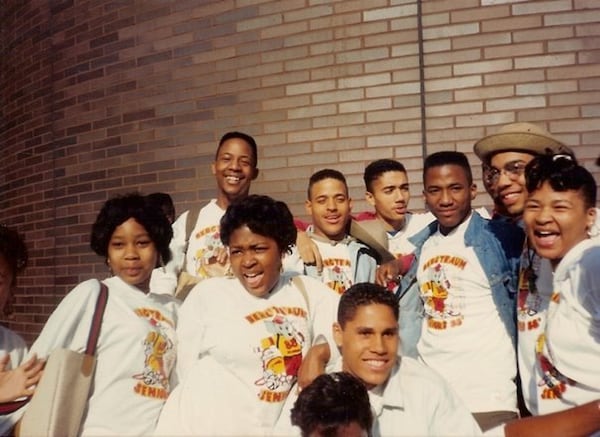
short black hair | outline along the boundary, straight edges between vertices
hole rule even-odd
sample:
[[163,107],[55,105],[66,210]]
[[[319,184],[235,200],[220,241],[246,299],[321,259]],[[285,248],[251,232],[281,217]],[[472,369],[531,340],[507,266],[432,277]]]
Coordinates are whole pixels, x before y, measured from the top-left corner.
[[218,145],[215,155],[215,159],[217,158],[222,145],[228,140],[236,138],[241,139],[247,143],[250,147],[252,151],[253,159],[253,167],[257,169],[258,159],[257,144],[254,138],[248,134],[236,131],[232,131],[224,134],[221,138]]
[[425,158],[423,172],[423,182],[425,186],[425,179],[427,171],[431,168],[436,167],[440,167],[446,165],[456,165],[463,168],[469,185],[473,183],[472,171],[468,159],[464,153],[456,151],[442,151],[431,154]]
[[584,199],[584,204],[586,208],[595,207],[597,198],[597,189],[595,179],[586,168],[578,164],[574,156],[567,154],[559,154],[555,155],[539,155],[527,164],[525,171],[526,187],[530,194],[538,189],[547,181],[552,189],[559,192],[570,190],[577,191],[581,193]]
[[277,244],[279,249],[282,254],[286,252],[291,253],[291,247],[295,244],[297,233],[292,214],[285,203],[274,199],[268,196],[255,194],[236,201],[230,204],[220,222],[220,238],[225,246],[229,246],[230,239],[233,232],[241,227],[246,226],[254,233],[273,239]]
[[152,206],[163,211],[167,218],[175,216],[175,207],[172,198],[169,194],[161,192],[156,192],[147,195],[147,199],[151,206]]
[[163,263],[168,263],[171,258],[171,252],[169,246],[173,233],[171,225],[162,211],[154,207],[148,201],[146,197],[138,193],[132,193],[112,198],[105,202],[92,226],[90,245],[93,251],[103,257],[108,257],[108,246],[111,238],[116,228],[126,221],[132,218],[145,228],[150,238],[156,247]]
[[389,159],[380,159],[370,163],[364,170],[363,178],[365,185],[365,187],[368,192],[372,192],[372,183],[379,177],[383,174],[387,172],[394,171],[401,172],[406,174],[406,170],[403,164],[395,160]]
[[0,225],[0,256],[4,257],[11,271],[13,283],[17,274],[23,271],[27,264],[28,260],[28,251],[23,236],[19,234],[16,230],[10,228],[4,225]]
[[323,374],[317,377],[314,381],[301,391],[291,411],[291,423],[301,429],[302,436],[306,437],[317,431],[320,436],[337,436],[336,432],[340,427],[355,422],[370,435],[373,422],[373,416],[371,410],[367,389],[361,381],[349,373],[342,372]]
[[382,286],[372,283],[365,282],[359,283],[353,285],[342,294],[338,305],[337,320],[338,324],[343,328],[347,322],[353,320],[359,307],[375,304],[387,305],[392,311],[396,320],[399,318],[399,309],[398,302],[394,294]]
[[334,179],[339,181],[343,183],[346,189],[346,193],[348,193],[348,188],[347,183],[345,177],[342,173],[337,170],[327,168],[318,171],[311,175],[308,186],[307,193],[307,198],[311,200],[311,189],[316,183],[326,179]]

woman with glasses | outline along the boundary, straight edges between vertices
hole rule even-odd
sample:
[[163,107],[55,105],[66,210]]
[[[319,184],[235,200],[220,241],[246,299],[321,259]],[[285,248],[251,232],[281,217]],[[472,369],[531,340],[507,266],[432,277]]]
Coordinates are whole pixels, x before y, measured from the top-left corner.
[[596,183],[589,171],[579,165],[571,155],[542,155],[531,161],[526,168],[528,198],[526,202],[523,217],[529,241],[539,256],[549,260],[553,273],[552,293],[546,314],[546,324],[535,344],[535,367],[533,376],[537,385],[537,414],[543,414],[559,411],[600,398],[600,241],[589,238],[596,219]]

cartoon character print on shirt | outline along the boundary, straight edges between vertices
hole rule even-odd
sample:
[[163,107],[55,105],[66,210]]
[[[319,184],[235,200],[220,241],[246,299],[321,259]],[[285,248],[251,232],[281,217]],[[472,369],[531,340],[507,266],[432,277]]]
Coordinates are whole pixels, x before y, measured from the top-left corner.
[[135,392],[143,396],[161,399],[166,399],[170,391],[169,382],[169,376],[175,360],[175,353],[174,342],[175,334],[173,322],[163,317],[159,311],[153,309],[139,308],[134,312],[150,326],[143,342],[145,357],[143,370],[140,373],[133,375],[133,379],[139,380],[134,389]]
[[218,251],[223,247],[220,237],[219,226],[211,226],[198,231],[195,236],[196,240],[200,240],[200,246],[194,255],[194,260],[195,272],[199,278],[207,278],[217,276],[223,276],[226,269],[216,261]]
[[[574,386],[577,382],[562,374],[552,363],[547,352],[545,334],[541,333],[536,342],[536,356],[538,365],[542,375],[537,385],[542,388],[538,393],[542,400],[547,400],[560,399],[567,390],[569,386]],[[551,304],[557,304],[560,299],[559,293],[554,293],[551,298]]]
[[528,331],[538,329],[541,323],[541,318],[538,314],[542,301],[536,286],[537,275],[539,270],[540,258],[531,254],[529,249],[525,249],[525,255],[521,257],[521,266],[519,272],[518,294],[517,301],[517,311],[518,327],[519,331]]
[[[460,297],[453,295],[452,291],[453,285],[449,279],[446,269],[450,266],[462,269],[465,264],[464,260],[453,257],[435,257],[424,264],[423,269],[425,281],[421,284],[421,295],[424,302],[424,307],[428,320],[428,327],[441,330],[462,325],[463,315],[461,309],[463,304]],[[442,259],[446,260],[443,262],[439,261]]]
[[351,262],[347,259],[335,258],[328,258],[323,261],[323,282],[338,294],[343,294],[352,284]]
[[261,401],[270,402],[282,402],[286,398],[290,388],[295,381],[302,359],[302,348],[307,340],[302,332],[296,325],[290,315],[299,316],[306,321],[306,311],[300,308],[280,307],[274,307],[246,318],[252,323],[262,321],[269,335],[261,339],[260,344],[256,351],[260,358],[261,366],[261,376],[255,381],[255,385],[262,388],[258,396]]

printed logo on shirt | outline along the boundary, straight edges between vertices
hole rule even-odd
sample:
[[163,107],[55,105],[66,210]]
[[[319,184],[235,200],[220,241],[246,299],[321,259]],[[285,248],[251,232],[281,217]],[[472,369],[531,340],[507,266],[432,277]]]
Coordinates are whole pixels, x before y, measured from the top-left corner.
[[142,396],[160,399],[166,399],[169,393],[169,376],[175,360],[174,342],[173,341],[175,335],[173,322],[162,316],[162,314],[157,310],[145,308],[139,308],[134,311],[139,317],[146,320],[149,325],[149,330],[143,342],[145,356],[144,367],[141,373],[133,375],[133,378],[140,381],[134,386],[134,392]]
[[462,325],[462,321],[464,317],[461,310],[463,304],[460,297],[453,295],[452,291],[453,285],[449,279],[446,269],[450,266],[463,270],[467,262],[461,258],[453,256],[436,256],[426,262],[423,266],[423,278],[425,278],[421,285],[420,289],[427,318],[428,328],[436,330],[442,330]]
[[215,225],[202,229],[195,234],[195,239],[199,240],[196,244],[200,244],[200,247],[195,251],[193,259],[196,273],[199,278],[207,278],[215,275],[211,273],[211,268],[218,264],[216,256],[218,251],[223,247],[220,236],[219,226]]
[[517,309],[518,327],[519,331],[527,331],[539,329],[541,324],[541,318],[538,314],[542,300],[538,292],[530,289],[533,280],[535,282],[535,277],[531,269],[522,269],[519,273],[519,280],[517,304]]
[[542,319],[538,314],[541,308],[542,303],[542,299],[536,287],[537,273],[540,261],[539,257],[530,255],[529,249],[525,249],[524,255],[521,258],[521,267],[519,272],[517,307],[518,331],[527,331],[536,330],[541,327]]
[[542,389],[538,392],[541,400],[548,400],[561,399],[563,395],[567,390],[569,386],[577,385],[575,381],[567,377],[557,370],[545,353],[545,335],[541,333],[536,343],[536,355],[539,367],[542,376],[537,385]]
[[[262,364],[261,377],[255,381],[255,385],[262,388],[258,395],[260,401],[269,402],[283,402],[286,398],[292,385],[295,381],[302,359],[302,348],[306,341],[304,334],[295,325],[290,319],[283,314],[275,314],[271,318],[261,317],[256,317],[257,313],[250,315],[245,318],[253,323],[261,319],[270,335],[262,339],[256,351],[259,355]],[[296,308],[287,308],[287,313],[296,313]],[[307,313],[302,310],[303,315]]]
[[323,261],[323,282],[337,293],[341,295],[352,285],[352,272],[350,260],[341,258],[328,258]]

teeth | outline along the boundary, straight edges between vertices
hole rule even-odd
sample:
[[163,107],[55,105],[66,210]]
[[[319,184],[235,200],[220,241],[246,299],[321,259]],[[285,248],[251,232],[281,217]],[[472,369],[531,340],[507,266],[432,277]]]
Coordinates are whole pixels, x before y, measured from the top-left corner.
[[239,177],[227,176],[226,179],[230,182],[239,182],[240,180],[240,178]]
[[246,277],[250,278],[254,278],[258,276],[258,273],[253,273],[251,274],[245,274]]
[[386,361],[378,360],[366,360],[366,362],[369,366],[379,368],[385,367]]

